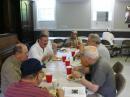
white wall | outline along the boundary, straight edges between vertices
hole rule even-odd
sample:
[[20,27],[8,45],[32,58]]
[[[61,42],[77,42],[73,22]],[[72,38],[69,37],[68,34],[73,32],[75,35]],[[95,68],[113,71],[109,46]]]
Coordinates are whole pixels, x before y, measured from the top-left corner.
[[91,4],[90,0],[86,0],[85,2],[77,3],[66,3],[58,2],[57,0],[56,11],[56,20],[57,28],[60,29],[69,29],[67,28],[71,29],[75,28],[82,29],[86,29],[90,28],[91,24]]
[[114,29],[119,29],[130,30],[128,27],[128,24],[125,23],[125,16],[126,6],[129,5],[130,5],[130,1],[127,1],[123,2],[123,0],[122,1],[120,0],[116,0],[114,10],[114,20],[113,18],[114,22]]
[[[108,24],[110,25],[108,26],[112,28],[112,30],[124,30],[129,31],[128,26],[128,24],[125,24],[125,14],[126,6],[129,5],[130,5],[130,1],[116,0],[115,3],[113,20],[112,22],[107,24],[108,23],[95,23],[91,22],[91,0],[87,0],[84,2],[78,3],[80,2],[74,3],[75,2],[69,3],[71,2],[67,3],[64,3],[57,0],[56,7],[56,21],[54,22],[40,22],[36,25],[40,26],[36,28],[41,29],[45,27],[50,27],[52,29],[89,29],[87,30],[94,29],[106,29]],[[94,24],[94,28],[93,26]]]

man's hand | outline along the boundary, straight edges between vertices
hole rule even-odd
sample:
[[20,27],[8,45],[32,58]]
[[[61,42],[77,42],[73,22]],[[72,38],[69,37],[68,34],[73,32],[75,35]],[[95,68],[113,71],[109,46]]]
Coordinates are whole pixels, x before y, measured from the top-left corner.
[[73,71],[78,71],[82,69],[82,66],[77,66],[73,68]]
[[81,76],[80,72],[76,71],[72,71],[72,76],[75,78],[80,78]]
[[54,43],[52,43],[52,47],[54,54],[55,56],[57,52],[58,44]]
[[89,67],[82,67],[83,72],[84,74],[88,74],[90,71]]
[[83,52],[84,48],[84,44],[80,44],[79,50],[81,51],[79,52]]
[[42,59],[42,61],[44,61],[48,60],[48,56],[44,56]]
[[57,97],[64,97],[64,91],[61,89],[57,89]]
[[43,56],[42,61],[48,61],[51,57],[51,55],[47,54],[49,55]]

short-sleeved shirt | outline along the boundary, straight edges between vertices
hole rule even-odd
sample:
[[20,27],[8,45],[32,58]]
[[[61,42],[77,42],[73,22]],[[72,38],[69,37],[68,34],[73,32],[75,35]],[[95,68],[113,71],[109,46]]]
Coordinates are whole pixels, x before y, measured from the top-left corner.
[[1,73],[1,87],[3,94],[5,92],[8,86],[9,85],[14,82],[16,82],[20,80],[21,78],[21,69],[20,71],[21,62],[16,59],[14,55],[13,55],[9,57],[5,60],[5,61],[2,66]]
[[108,62],[110,62],[110,54],[108,50],[105,46],[106,45],[101,44],[100,43],[97,47],[100,57],[104,60]]
[[5,92],[5,97],[52,97],[49,93],[49,92],[42,89],[36,86],[31,83],[20,81],[15,83],[14,83],[10,85],[7,89],[6,94]]
[[82,43],[82,41],[78,36],[76,39],[70,38],[67,40],[65,44],[69,44],[73,47],[77,47],[78,43]]
[[38,44],[38,40],[30,49],[29,52],[29,56],[27,57],[31,58],[35,58],[41,62],[41,64],[43,64],[42,59],[44,56],[49,55],[47,54],[53,55],[53,51],[51,42],[49,41],[47,45],[44,49],[40,47],[39,42]]
[[115,80],[114,74],[112,69],[108,63],[100,58],[96,64],[92,65],[90,73],[91,77],[91,82],[99,86],[99,88],[97,92],[98,93],[102,95],[104,97],[116,97],[116,93]]

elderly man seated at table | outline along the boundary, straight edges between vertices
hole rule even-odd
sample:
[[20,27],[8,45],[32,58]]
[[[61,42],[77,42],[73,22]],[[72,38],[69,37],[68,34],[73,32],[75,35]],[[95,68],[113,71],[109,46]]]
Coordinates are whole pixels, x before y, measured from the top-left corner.
[[[53,57],[54,53],[52,47],[52,45],[50,41],[48,42],[49,33],[45,30],[46,31],[42,31],[39,36],[37,41],[36,42],[30,49],[29,54],[29,58],[34,58],[38,59],[41,63],[42,64],[45,66],[46,61],[47,62]],[[43,63],[44,60],[45,63]]]
[[110,62],[110,54],[108,50],[105,46],[105,44],[104,46],[101,42],[100,44],[101,41],[100,38],[98,34],[94,34],[93,33],[89,34],[88,38],[87,45],[92,46],[98,47],[97,48],[97,49],[99,53],[100,57],[101,57],[108,62]]
[[[50,40],[48,40],[47,49],[48,47],[49,51],[51,51],[52,54],[56,55],[57,54],[57,50],[58,44],[55,43]],[[41,33],[44,33],[48,35],[49,38],[49,32],[48,28],[44,28]],[[54,57],[55,57],[55,56],[54,55]]]
[[84,68],[91,68],[89,69],[89,73],[91,76],[91,80],[89,81],[88,79],[84,78],[85,75],[82,76],[81,73],[78,72],[78,69],[73,70],[73,74],[72,72],[73,77],[78,78],[80,78],[80,82],[87,88],[95,93],[95,94],[87,96],[90,97],[98,97],[97,95],[99,94],[103,96],[104,97],[116,97],[116,96],[115,79],[113,71],[109,64],[101,58],[100,59],[99,54],[97,48],[93,46],[89,46],[85,47],[83,52],[81,56],[81,63]]
[[[21,80],[18,82],[11,84],[7,89],[6,94],[5,92],[5,97],[53,97],[46,88],[39,88],[38,86],[39,84],[42,80],[43,76],[40,75],[42,69],[42,65],[41,65],[40,61],[36,60],[38,59],[30,58],[32,59],[29,59],[23,62],[21,66],[21,74],[22,72]],[[60,89],[59,90],[58,88],[57,93],[59,96],[57,97],[64,97],[64,94],[62,90]]]
[[10,85],[12,83],[17,81],[21,79],[21,72],[20,70],[21,62],[27,59],[27,55],[28,51],[27,46],[21,43],[17,44],[14,48],[14,50],[13,55],[12,55],[6,59],[2,66],[1,75],[1,85],[2,93],[5,93],[6,90],[9,84]]
[[82,43],[82,40],[77,36],[78,32],[76,31],[72,31],[70,38],[66,41],[65,45],[68,47],[72,47],[76,48],[78,46]]

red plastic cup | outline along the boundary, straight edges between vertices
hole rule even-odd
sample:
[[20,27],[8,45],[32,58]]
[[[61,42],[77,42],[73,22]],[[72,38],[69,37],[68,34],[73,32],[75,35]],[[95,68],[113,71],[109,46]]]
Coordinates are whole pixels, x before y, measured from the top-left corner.
[[66,56],[62,56],[62,61],[65,62],[66,58]]
[[70,66],[70,61],[68,60],[66,60],[65,63],[66,66]]
[[72,51],[71,54],[73,58],[75,54],[75,51]]
[[52,81],[52,74],[48,73],[46,75],[46,81],[49,83],[53,82]]
[[67,76],[68,75],[72,73],[72,67],[71,66],[67,66],[66,69]]

